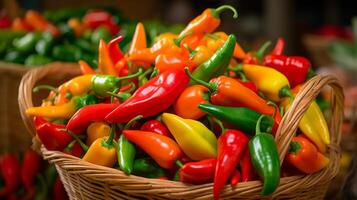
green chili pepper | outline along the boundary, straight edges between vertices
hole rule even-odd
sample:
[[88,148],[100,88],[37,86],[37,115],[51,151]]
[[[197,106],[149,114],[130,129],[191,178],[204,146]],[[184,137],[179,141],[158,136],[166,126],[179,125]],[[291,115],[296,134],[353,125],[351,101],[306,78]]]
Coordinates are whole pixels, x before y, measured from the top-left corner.
[[17,51],[10,51],[4,56],[4,60],[7,62],[16,63],[23,64],[26,58],[23,54]]
[[107,97],[111,95],[107,93],[109,92],[113,92],[115,89],[120,88],[120,83],[122,80],[126,80],[137,77],[138,76],[143,72],[142,68],[139,68],[138,72],[134,74],[123,77],[119,77],[112,75],[95,75],[92,80],[92,89],[97,95],[103,97]]
[[[118,145],[117,152],[119,168],[121,170],[126,174],[129,175],[133,172],[134,161],[136,153],[136,149],[135,145],[128,140],[123,134],[121,134],[118,140]],[[144,116],[138,115],[132,119],[125,125],[124,130],[129,129],[134,122],[142,118]]]
[[[232,107],[218,106],[207,104],[200,104],[199,109],[215,117],[232,125],[233,125],[245,133],[252,135],[254,135],[255,131],[255,127],[261,114],[248,108],[240,107]],[[273,126],[274,120],[270,118],[266,118],[262,120],[262,124],[261,124],[263,131],[267,131]]]
[[91,53],[91,54],[95,52],[97,47],[97,45],[94,45],[88,41],[82,38],[79,38],[74,41],[74,45],[78,46],[83,52]]
[[67,44],[63,45],[61,45],[55,46],[52,50],[52,55],[53,59],[58,60],[70,62],[75,62],[79,60],[80,59],[82,54],[81,50],[77,47],[73,45]]
[[157,178],[165,176],[165,172],[155,161],[150,158],[139,158],[134,161],[133,170],[133,174],[136,175],[145,177],[150,178]]
[[46,10],[43,14],[47,20],[51,21],[53,23],[57,24],[63,22],[61,23],[65,23],[71,18],[82,18],[85,14],[87,10],[87,8],[65,8],[67,9],[53,10]]
[[0,41],[11,41],[15,39],[15,38],[19,38],[25,35],[26,33],[27,32],[18,31],[14,31],[5,29],[1,29],[0,32]]
[[107,28],[103,26],[101,26],[99,27],[93,31],[92,35],[91,36],[91,42],[96,45],[98,45],[100,40],[101,39],[102,39],[107,42],[111,39],[112,36],[111,35]]
[[17,51],[22,52],[30,52],[34,49],[37,42],[41,37],[41,34],[37,32],[31,32],[29,33],[28,33],[24,36],[20,38],[18,38],[13,41],[13,45]]
[[33,55],[28,56],[24,63],[27,66],[35,66],[44,65],[50,63],[52,60],[49,58],[45,56],[37,54],[33,54]]
[[60,31],[60,36],[62,41],[74,41],[76,38],[74,30],[65,23],[61,23],[63,24],[59,24],[58,27]]
[[[202,80],[207,82],[208,81],[214,77],[216,77],[224,73],[226,70],[230,62],[235,46],[236,41],[236,37],[235,36],[231,34],[227,39],[225,43],[217,50],[211,58],[203,63],[194,70],[192,74],[195,78]],[[195,83],[195,82],[191,80],[190,83],[191,85]]]
[[262,192],[261,193],[263,196],[272,194],[278,186],[280,181],[280,164],[278,152],[274,137],[270,134],[263,132],[261,132],[260,128],[260,124],[263,118],[268,116],[262,115],[259,119],[256,126],[256,135],[252,138],[248,144],[252,162],[253,166],[258,173],[261,178],[263,182]]
[[91,94],[86,94],[82,96],[78,96],[74,97],[75,104],[77,108],[77,110],[85,106],[93,104],[97,104],[99,101],[97,97],[95,95]]

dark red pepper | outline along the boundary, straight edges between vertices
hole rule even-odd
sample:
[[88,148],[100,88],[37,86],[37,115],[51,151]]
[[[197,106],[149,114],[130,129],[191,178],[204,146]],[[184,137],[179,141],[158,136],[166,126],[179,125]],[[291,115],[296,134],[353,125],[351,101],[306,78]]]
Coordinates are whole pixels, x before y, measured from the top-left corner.
[[170,133],[166,126],[163,124],[158,120],[150,120],[146,122],[141,126],[141,130],[145,131],[149,131],[153,132],[166,136],[170,137]]
[[185,164],[181,167],[179,172],[180,180],[181,182],[195,184],[201,184],[209,182],[213,179],[215,171],[216,165],[216,159],[205,159],[207,160],[203,160],[195,162],[189,162]]
[[12,23],[11,22],[11,21],[8,15],[7,16],[4,12],[0,12],[0,29],[3,29],[10,28]]
[[214,199],[219,199],[220,192],[229,178],[232,176],[235,171],[237,166],[241,159],[245,150],[247,149],[247,145],[249,141],[248,137],[241,131],[229,129],[225,131],[218,139],[218,145],[217,162],[215,171],[213,191],[214,195]]
[[57,176],[57,177],[54,184],[53,191],[53,199],[56,200],[68,200],[69,198],[66,192],[62,182],[59,176]]
[[106,116],[116,108],[117,108],[119,104],[115,103],[116,104],[109,104],[111,103],[106,104],[102,103],[104,104],[96,104],[90,105],[83,107],[76,112],[67,123],[66,128],[71,131],[76,133],[80,133],[84,132],[89,125],[93,122],[97,122],[104,121],[105,116]]
[[173,69],[174,70],[169,70],[161,74],[150,80],[139,88],[136,91],[128,100],[118,106],[115,110],[105,117],[105,121],[112,123],[118,123],[127,122],[131,119],[138,115],[142,115],[144,117],[149,117],[157,114],[165,110],[171,106],[186,87],[189,81],[189,78],[183,70]]
[[241,179],[241,175],[240,171],[236,169],[232,176],[231,177],[230,182],[232,187],[234,187],[239,183]]
[[20,164],[16,156],[11,154],[4,154],[0,159],[0,165],[1,175],[3,178],[5,183],[4,187],[0,189],[0,198],[2,198],[15,191],[16,189],[20,184],[21,183],[20,172],[21,169]]
[[254,176],[254,169],[251,161],[249,149],[247,148],[244,153],[243,157],[240,163],[241,172],[242,178],[242,182],[245,182],[253,180]]
[[34,182],[37,174],[38,174],[40,167],[41,157],[34,151],[30,149],[25,152],[25,153],[22,164],[21,173],[22,182],[28,192],[34,190]]
[[38,138],[39,138],[44,146],[49,150],[56,150],[61,151],[72,141],[72,137],[62,129],[65,129],[65,125],[57,124],[52,124],[48,122],[41,117],[34,117],[35,125]]
[[122,51],[120,49],[118,45],[118,43],[122,41],[124,37],[121,35],[119,35],[119,36],[115,38],[108,43],[108,49],[110,57],[114,65],[124,57],[124,55]]
[[78,142],[74,140],[75,141],[73,141],[65,148],[64,153],[66,153],[76,157],[80,158],[84,155],[85,151],[84,150]]
[[114,35],[118,33],[120,29],[118,25],[115,24],[113,17],[110,13],[109,13],[105,11],[97,10],[95,11],[91,11],[86,14],[83,18],[83,22],[85,25],[86,26],[92,29],[95,29],[99,27],[100,26],[105,26],[111,34],[112,35]]

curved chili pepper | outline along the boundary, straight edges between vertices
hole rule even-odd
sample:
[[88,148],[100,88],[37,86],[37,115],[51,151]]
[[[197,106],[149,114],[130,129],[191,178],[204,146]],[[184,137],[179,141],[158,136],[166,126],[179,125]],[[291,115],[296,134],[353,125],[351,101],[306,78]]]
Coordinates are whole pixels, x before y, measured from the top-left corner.
[[123,122],[127,122],[134,117],[138,115],[143,115],[144,118],[157,114],[165,110],[174,103],[176,99],[186,87],[188,83],[189,79],[183,70],[170,70],[157,76],[149,81],[144,85],[137,89],[135,93],[126,101],[118,106],[115,110],[106,116],[105,119],[108,122],[113,122],[118,123]]
[[241,175],[240,171],[236,169],[230,179],[230,183],[232,187],[235,187],[241,180]]
[[84,132],[90,124],[90,123],[95,122],[99,122],[104,121],[105,116],[106,116],[116,108],[119,104],[96,104],[92,105],[89,105],[84,107],[80,109],[71,117],[66,126],[67,129],[74,132]]
[[290,144],[290,149],[288,154],[287,157],[288,162],[294,166],[301,171],[308,174],[314,173],[319,171],[326,167],[329,163],[329,158],[325,157],[324,155],[317,151],[317,148],[307,139],[303,137],[299,136],[293,138],[291,143]]
[[204,34],[200,33],[196,34],[191,33],[193,32],[189,32],[186,34],[182,35],[179,37],[174,39],[174,41],[176,45],[181,47],[182,48],[186,48],[190,50],[194,49],[200,44],[201,44],[202,39],[204,38]]
[[129,139],[129,140],[137,145],[148,154],[162,167],[166,169],[171,169],[174,167],[174,163],[182,156],[181,150],[175,141],[170,138],[156,133],[136,130],[124,130],[123,135]]
[[270,54],[271,55],[283,55],[284,51],[285,44],[285,40],[283,38],[279,37],[276,44],[274,48]]
[[[228,66],[232,56],[236,39],[234,35],[229,35],[229,36],[226,41],[213,55],[210,59],[203,63],[194,70],[192,74],[193,77],[206,81],[210,80],[212,78],[220,75],[224,73],[226,70]],[[191,81],[190,83],[191,85],[195,82]]]
[[146,121],[141,127],[140,130],[152,132],[159,133],[157,134],[163,135],[169,137],[170,137],[171,134],[170,133],[166,126],[163,124],[158,120],[148,120],[150,121]]
[[234,13],[233,18],[237,18],[238,16],[237,12],[236,11],[232,6],[227,5],[223,5],[217,8],[209,8],[203,11],[203,13],[192,20],[189,23],[184,30],[183,29],[179,35],[179,37],[188,33],[191,32],[194,34],[198,34],[209,33],[213,31],[219,26],[220,22],[220,20],[219,15],[224,11],[228,9],[232,11]]
[[194,66],[198,66],[205,62],[209,59],[211,58],[215,51],[210,50],[209,48],[203,45],[198,45],[194,50],[194,54],[192,56],[192,62],[196,65]]
[[119,35],[119,36],[113,39],[108,43],[108,47],[109,55],[114,65],[116,65],[118,61],[120,61],[124,56],[123,52],[120,49],[118,45],[118,43],[122,41],[125,38],[121,35]]
[[34,184],[35,179],[37,174],[39,171],[40,164],[41,158],[36,152],[30,149],[26,151],[23,160],[21,170],[21,174],[22,182],[24,185],[27,191],[35,190],[34,189],[35,185]]
[[33,10],[30,10],[26,12],[25,17],[25,21],[32,27],[37,31],[46,31],[51,33],[55,36],[59,36],[60,34],[60,33],[59,29],[49,22],[38,12]]
[[252,162],[250,156],[249,148],[247,148],[240,163],[241,173],[242,182],[245,182],[253,180],[254,176],[254,170]]
[[19,173],[21,169],[20,164],[16,156],[11,154],[6,154],[0,157],[0,172],[3,179],[4,179],[5,185],[4,187],[0,189],[0,197],[2,198],[9,194],[16,191],[14,190],[19,186],[21,182],[20,173]]
[[93,69],[93,68],[88,65],[88,63],[83,60],[79,60],[81,61],[78,61],[79,66],[81,71],[83,75],[92,74],[96,74],[96,73]]
[[[86,144],[89,145],[91,145],[96,139],[101,138],[107,136],[109,136],[110,132],[110,127],[108,124],[101,122],[94,122],[89,125],[86,132],[87,132]],[[92,114],[97,116],[97,112],[102,112],[100,111],[102,110],[96,110],[98,111]],[[68,123],[66,127],[67,129],[68,127]],[[96,105],[98,105],[97,103]]]
[[198,184],[203,184],[208,182],[212,180],[214,176],[216,165],[216,159],[205,159],[207,160],[203,160],[195,162],[189,162],[184,164],[179,170],[180,181],[185,183]]
[[261,132],[260,126],[261,120],[266,116],[262,115],[259,119],[256,126],[256,135],[250,140],[248,145],[253,165],[256,171],[257,171],[263,182],[262,190],[261,194],[264,196],[269,195],[275,191],[279,184],[280,180],[280,162],[277,147],[273,136],[267,133]]
[[110,53],[108,47],[106,43],[102,38],[99,43],[99,47],[98,52],[99,50],[98,61],[98,68],[99,70],[102,74],[117,75],[116,70],[115,70],[113,61],[111,60]]
[[138,50],[147,48],[146,35],[144,25],[140,22],[138,23],[137,23],[136,27],[131,43],[130,47],[128,51],[129,56]]
[[155,68],[159,70],[160,73],[162,73],[168,70],[173,69],[184,69],[185,67],[189,67],[190,71],[192,71],[194,67],[194,63],[190,60],[188,56],[184,56],[180,54],[174,53],[170,53],[172,54],[161,54],[156,57],[155,62]]
[[212,158],[216,157],[217,153],[217,141],[216,137],[213,132],[210,131],[205,125],[198,121],[189,119],[184,119],[176,115],[168,113],[163,113],[161,118],[170,131],[183,151],[187,156],[193,160],[199,160]]
[[208,89],[206,87],[199,85],[194,85],[186,88],[180,95],[174,105],[175,114],[176,114],[181,117],[189,119],[194,119],[196,120],[204,116],[206,113],[202,111],[198,108],[198,105],[202,103],[208,103],[209,99]]
[[66,86],[64,86],[68,89],[67,92],[68,92],[72,95],[76,96],[86,94],[91,89],[92,85],[92,80],[95,75],[91,74],[86,74],[88,75],[77,76],[70,80],[65,83]]
[[166,176],[165,170],[161,168],[155,161],[150,158],[139,158],[134,161],[133,170],[133,174],[149,178],[158,178]]

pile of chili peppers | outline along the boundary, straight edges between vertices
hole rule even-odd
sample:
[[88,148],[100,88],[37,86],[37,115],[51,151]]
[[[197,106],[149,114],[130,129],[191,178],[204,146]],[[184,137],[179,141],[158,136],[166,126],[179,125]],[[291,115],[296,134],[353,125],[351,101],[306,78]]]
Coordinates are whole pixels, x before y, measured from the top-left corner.
[[66,200],[68,197],[65,191],[62,183],[57,174],[55,167],[46,165],[38,154],[29,148],[22,156],[22,160],[21,163],[16,154],[7,153],[0,156],[0,180],[1,184],[0,189],[0,199],[17,200],[30,200],[34,199],[39,200],[53,199],[60,200]]
[[84,61],[79,62],[83,74],[64,83],[57,88],[46,86],[39,86],[34,89],[51,89],[48,98],[44,99],[42,106],[29,108],[26,112],[29,116],[33,116],[38,138],[48,150],[63,151],[95,164],[119,169],[128,175],[132,174],[152,178],[175,180],[191,184],[214,183],[213,190],[214,198],[219,200],[220,192],[228,182],[234,187],[241,182],[262,180],[262,195],[271,195],[279,185],[280,177],[301,173],[314,173],[326,167],[330,159],[325,156],[326,146],[330,141],[326,120],[316,102],[312,103],[299,124],[300,131],[293,141],[289,152],[281,168],[274,136],[283,115],[289,108],[296,94],[307,79],[313,75],[309,60],[303,57],[284,55],[284,40],[280,38],[271,53],[263,54],[269,44],[265,44],[259,51],[246,53],[239,45],[234,35],[214,31],[220,24],[220,14],[225,11],[230,11],[237,17],[236,11],[232,6],[224,5],[217,8],[209,8],[190,22],[180,34],[164,33],[158,36],[155,43],[151,47],[147,46],[145,28],[142,23],[137,24],[134,36],[128,51],[123,53],[118,46],[124,37],[120,36],[107,43],[102,40],[99,45],[99,55],[98,70],[94,70]]

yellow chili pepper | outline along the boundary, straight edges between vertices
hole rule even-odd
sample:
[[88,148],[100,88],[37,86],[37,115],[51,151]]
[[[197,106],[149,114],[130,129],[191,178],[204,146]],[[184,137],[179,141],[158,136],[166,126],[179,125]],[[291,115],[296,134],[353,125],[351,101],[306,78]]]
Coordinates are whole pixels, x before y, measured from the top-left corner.
[[288,97],[286,96],[292,97],[292,95],[290,89],[290,85],[288,80],[283,74],[276,70],[275,69],[263,66],[247,64],[244,64],[242,69],[245,74],[249,80],[251,80],[263,94],[271,100],[277,102],[281,101],[283,97]]
[[96,139],[104,137],[109,136],[110,131],[110,127],[108,124],[101,122],[94,122],[89,125],[87,129],[87,136],[86,143],[87,145],[91,145]]
[[215,158],[217,154],[217,139],[213,132],[212,132],[204,125],[200,122],[195,120],[188,119],[184,119],[176,115],[168,113],[162,114],[162,119],[186,155],[193,160],[200,160],[212,158]]
[[198,66],[204,62],[211,58],[215,51],[210,50],[209,48],[203,45],[200,45],[195,48],[195,52],[196,52],[193,57],[192,60],[195,64],[197,66]]
[[92,85],[92,79],[94,75],[92,74],[87,74],[89,75],[84,75],[78,76],[72,79],[66,83],[68,90],[73,96],[82,95],[86,93],[91,89]]

